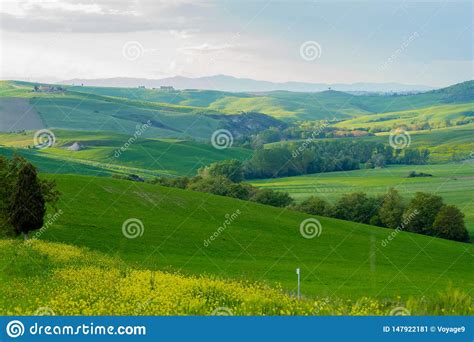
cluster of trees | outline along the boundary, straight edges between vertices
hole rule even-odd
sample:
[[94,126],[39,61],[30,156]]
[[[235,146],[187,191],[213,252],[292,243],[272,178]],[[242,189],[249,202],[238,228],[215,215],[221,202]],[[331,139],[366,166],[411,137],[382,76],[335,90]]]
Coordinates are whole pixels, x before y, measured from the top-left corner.
[[4,234],[24,235],[27,240],[29,231],[40,229],[43,225],[43,221],[46,210],[46,204],[49,203],[54,206],[59,197],[59,192],[55,189],[55,185],[54,181],[44,180],[39,178],[35,167],[25,159],[19,156],[15,156],[11,159],[0,156],[0,227]]
[[247,200],[263,204],[279,207],[285,207],[291,204],[293,200],[288,193],[275,191],[268,189],[260,189],[249,184],[241,182],[244,178],[243,167],[242,162],[235,160],[229,160],[212,164],[199,170],[198,176],[190,178],[186,177],[169,178],[165,177],[159,177],[152,180],[151,183],[165,186],[174,187],[218,195],[231,197],[243,200]]
[[292,140],[317,139],[347,137],[356,137],[370,135],[374,135],[368,132],[368,129],[347,130],[342,128],[330,127],[329,124],[330,122],[326,120],[321,121],[304,121],[286,128],[282,129],[278,127],[271,127],[265,130],[262,130],[255,134],[240,137],[237,141],[239,145],[244,147],[259,148],[265,144],[283,141]]
[[199,169],[198,176],[191,178],[186,177],[168,178],[161,177],[154,179],[151,183],[203,192],[257,202],[278,207],[287,207],[310,214],[337,218],[345,220],[406,231],[458,241],[469,241],[469,236],[464,221],[464,215],[456,206],[444,204],[440,196],[422,192],[416,193],[413,199],[407,203],[395,189],[390,189],[384,196],[372,197],[362,192],[357,192],[344,195],[336,201],[334,205],[318,197],[311,197],[299,204],[294,204],[288,193],[258,188],[242,182],[245,178],[245,164],[237,160],[224,160]]
[[[435,120],[429,121],[423,120],[409,124],[402,125],[398,124],[394,125],[381,126],[373,127],[368,130],[369,133],[373,134],[381,132],[388,132],[394,129],[402,128],[407,131],[430,130],[434,129],[445,128],[455,126],[460,126],[468,124],[474,121],[473,117],[467,117],[462,118],[454,119],[447,119],[435,121]],[[393,120],[388,117],[386,118],[381,118],[371,121],[373,122],[377,122]],[[366,128],[357,128],[360,129],[368,129]]]
[[[387,164],[425,164],[429,156],[429,150],[405,149],[401,151],[378,142],[354,141],[306,141],[299,144],[293,143],[267,149],[257,149],[250,160],[244,164],[240,164],[241,170],[234,171],[234,175],[248,179],[279,177],[291,176],[324,172],[358,170],[362,165],[368,168],[383,167]],[[225,162],[218,162],[219,167],[210,165],[218,176],[223,169],[228,166]]]
[[318,197],[311,197],[300,204],[292,206],[293,209],[314,215],[326,216],[384,227],[396,229],[458,241],[469,241],[469,236],[464,221],[464,215],[456,206],[444,204],[441,197],[432,194],[420,192],[416,193],[413,199],[406,205],[404,200],[395,189],[390,189],[385,195],[378,197],[371,197],[362,192],[358,192],[344,195],[333,205]]

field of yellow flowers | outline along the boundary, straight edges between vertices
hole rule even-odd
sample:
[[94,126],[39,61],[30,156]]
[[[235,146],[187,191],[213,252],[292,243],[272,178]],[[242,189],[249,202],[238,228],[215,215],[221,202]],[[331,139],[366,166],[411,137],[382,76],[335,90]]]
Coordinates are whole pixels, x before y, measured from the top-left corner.
[[429,314],[472,314],[472,298],[460,290],[451,289],[441,292],[437,298],[410,298],[404,302],[399,298],[382,301],[369,298],[354,300],[335,298],[306,298],[298,299],[277,288],[272,288],[264,284],[220,279],[209,276],[193,276],[142,269],[130,268],[119,259],[78,247],[57,243],[37,241],[0,240],[0,315],[204,315],[350,315]]

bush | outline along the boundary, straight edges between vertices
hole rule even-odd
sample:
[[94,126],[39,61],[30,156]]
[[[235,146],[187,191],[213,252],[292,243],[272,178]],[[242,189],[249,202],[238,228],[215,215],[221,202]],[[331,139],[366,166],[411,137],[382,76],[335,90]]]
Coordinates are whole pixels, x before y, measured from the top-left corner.
[[378,211],[378,216],[381,224],[386,227],[394,229],[399,226],[402,221],[403,214],[404,210],[402,199],[397,190],[390,188],[388,192],[384,196],[380,207]]
[[331,204],[324,200],[315,196],[311,196],[300,204],[295,206],[294,209],[300,211],[313,215],[327,216],[331,216],[332,209]]
[[268,189],[259,190],[259,191],[249,200],[263,204],[279,207],[284,207],[290,205],[293,201],[289,194],[284,192],[279,192]]
[[228,196],[232,183],[228,178],[221,176],[216,177],[196,177],[193,181],[188,184],[187,189],[195,191],[210,193],[217,195]]
[[406,226],[406,229],[411,232],[419,233],[427,235],[431,235],[431,229],[436,216],[443,205],[442,197],[426,193],[418,192],[411,201],[404,212],[403,217],[406,218],[416,211],[417,215],[412,216]]
[[199,169],[198,174],[203,177],[215,177],[222,176],[227,178],[231,181],[236,183],[241,182],[244,178],[244,171],[242,162],[238,160],[233,159],[231,160],[226,160],[212,163],[208,166]]
[[343,195],[335,204],[333,212],[333,216],[337,218],[356,222],[365,223],[369,223],[372,216],[376,214],[378,206],[379,201],[377,199],[368,197],[367,194],[361,192],[351,193],[352,194]]
[[156,184],[158,184],[164,186],[182,188],[180,189],[185,189],[188,185],[190,183],[190,179],[187,177],[180,177],[172,178],[162,177],[158,177],[154,179],[149,183]]
[[443,205],[438,213],[435,218],[431,231],[431,235],[447,239],[458,241],[469,241],[469,235],[464,222],[464,215],[456,206],[452,205]]

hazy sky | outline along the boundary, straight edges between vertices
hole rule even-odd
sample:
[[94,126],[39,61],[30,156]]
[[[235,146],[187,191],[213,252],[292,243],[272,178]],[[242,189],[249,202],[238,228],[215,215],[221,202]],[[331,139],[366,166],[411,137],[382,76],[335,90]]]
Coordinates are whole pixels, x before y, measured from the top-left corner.
[[369,82],[395,82],[441,86],[473,78],[473,1],[459,1],[265,1],[118,0],[114,1],[94,0],[22,1],[1,0],[1,78],[49,81],[77,78],[130,77],[160,78],[177,75],[194,77],[219,74],[274,81],[296,81],[338,83]]

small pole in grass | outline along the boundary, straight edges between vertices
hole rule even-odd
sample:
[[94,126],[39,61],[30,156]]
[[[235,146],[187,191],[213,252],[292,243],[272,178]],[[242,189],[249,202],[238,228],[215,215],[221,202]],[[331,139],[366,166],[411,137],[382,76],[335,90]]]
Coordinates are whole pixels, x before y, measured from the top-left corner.
[[300,268],[298,268],[296,269],[297,279],[297,284],[298,282],[297,289],[297,296],[299,300],[300,298],[300,272]]

